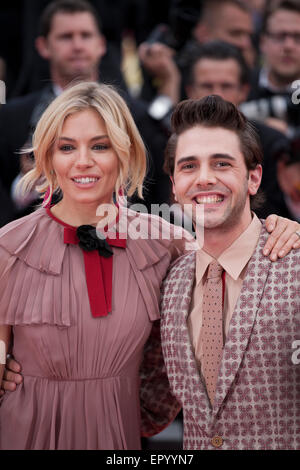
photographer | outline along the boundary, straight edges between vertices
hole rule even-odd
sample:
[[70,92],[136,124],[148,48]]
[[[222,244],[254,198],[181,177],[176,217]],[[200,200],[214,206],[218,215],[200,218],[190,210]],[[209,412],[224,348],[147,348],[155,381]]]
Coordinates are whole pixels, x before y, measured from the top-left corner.
[[173,106],[177,104],[181,97],[181,76],[180,69],[178,65],[178,59],[186,43],[190,38],[200,15],[202,1],[196,0],[172,0],[169,12],[168,24],[158,24],[144,42],[139,46],[139,57],[143,67],[144,83],[142,91],[142,98],[153,105],[150,109],[150,115],[158,120],[164,117]]
[[277,162],[277,179],[281,190],[283,194],[283,201],[281,201],[282,206],[280,213],[284,216],[297,221],[300,221],[300,133],[292,141],[289,153],[280,155]]
[[252,67],[255,60],[255,52],[252,42],[252,36],[254,29],[254,25],[251,11],[242,0],[202,0],[201,2],[193,0],[174,0],[170,13],[170,26],[161,25],[154,30],[147,40],[139,47],[139,56],[144,69],[144,86],[142,92],[142,98],[150,103],[149,113],[153,118],[163,122],[174,105],[181,99],[186,97],[181,78],[185,72],[185,68],[190,65],[186,62],[186,57],[201,44],[214,40],[222,40],[239,47],[249,67]]
[[272,2],[270,7],[265,13],[262,27],[261,46],[263,57],[263,66],[255,74],[252,81],[251,91],[248,98],[249,102],[242,109],[248,118],[258,118],[286,133],[293,135],[300,124],[300,108],[292,100],[292,95],[295,91],[292,83],[300,78],[300,0],[282,0],[278,2]]

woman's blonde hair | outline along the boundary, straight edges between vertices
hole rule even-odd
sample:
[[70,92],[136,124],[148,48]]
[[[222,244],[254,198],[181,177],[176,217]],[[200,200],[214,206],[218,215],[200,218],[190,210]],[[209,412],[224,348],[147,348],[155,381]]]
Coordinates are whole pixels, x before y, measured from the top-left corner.
[[22,178],[20,186],[24,194],[29,191],[39,182],[36,190],[42,194],[48,193],[44,202],[45,206],[51,199],[53,192],[59,189],[52,166],[52,155],[55,143],[61,134],[63,125],[67,117],[75,113],[89,109],[95,110],[104,121],[107,129],[107,133],[119,160],[119,176],[116,182],[115,191],[117,198],[121,190],[130,196],[137,192],[142,199],[142,189],[147,167],[146,153],[144,144],[128,108],[122,97],[116,92],[112,86],[90,82],[83,82],[66,90],[49,105],[38,122],[33,138],[32,150],[35,158],[35,167]]

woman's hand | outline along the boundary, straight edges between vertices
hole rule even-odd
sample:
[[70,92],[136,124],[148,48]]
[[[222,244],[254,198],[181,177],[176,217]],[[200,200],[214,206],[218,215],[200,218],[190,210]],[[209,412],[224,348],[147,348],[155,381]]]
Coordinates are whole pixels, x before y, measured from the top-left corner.
[[1,385],[0,396],[2,396],[5,392],[6,391],[15,391],[17,387],[17,385],[21,383],[23,379],[21,375],[20,374],[21,370],[21,366],[14,359],[10,358],[9,358],[6,363],[6,367],[4,373]]
[[294,221],[272,214],[266,220],[266,227],[269,233],[271,233],[268,239],[264,248],[263,254],[269,257],[271,261],[275,261],[279,258],[281,258],[288,254],[292,249],[300,249],[300,224]]

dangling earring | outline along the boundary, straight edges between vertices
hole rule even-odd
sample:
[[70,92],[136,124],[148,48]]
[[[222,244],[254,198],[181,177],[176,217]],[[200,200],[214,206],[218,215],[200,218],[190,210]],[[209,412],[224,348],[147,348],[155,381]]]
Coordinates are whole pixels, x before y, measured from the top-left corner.
[[44,198],[42,206],[47,209],[51,207],[52,199],[53,194],[52,185],[49,185],[46,192],[44,196]]
[[127,197],[125,196],[125,192],[124,187],[121,187],[119,190],[117,195],[116,196],[116,200],[117,204],[126,207],[127,205]]

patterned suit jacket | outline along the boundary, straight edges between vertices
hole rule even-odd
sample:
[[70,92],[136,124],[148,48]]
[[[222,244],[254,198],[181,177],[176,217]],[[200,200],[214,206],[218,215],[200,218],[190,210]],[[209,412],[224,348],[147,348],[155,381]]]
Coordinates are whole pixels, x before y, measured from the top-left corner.
[[172,391],[183,407],[184,421],[184,449],[300,449],[300,365],[297,360],[296,340],[300,340],[300,254],[293,251],[283,259],[273,263],[261,253],[267,238],[267,232],[263,227],[258,245],[248,265],[247,271],[231,322],[225,344],[218,378],[215,402],[212,410],[206,391],[199,374],[188,333],[187,320],[195,277],[195,251],[178,259],[171,269],[163,285],[161,330],[164,358]]

